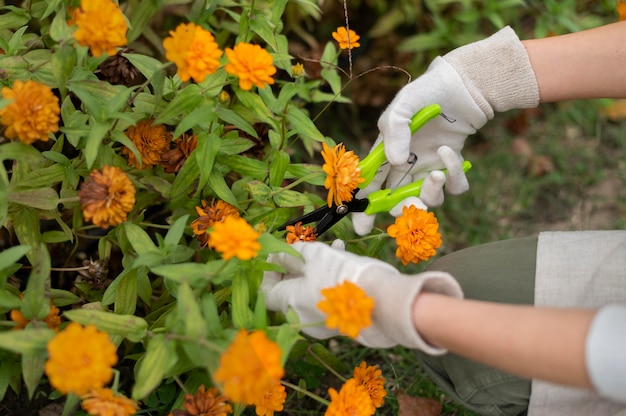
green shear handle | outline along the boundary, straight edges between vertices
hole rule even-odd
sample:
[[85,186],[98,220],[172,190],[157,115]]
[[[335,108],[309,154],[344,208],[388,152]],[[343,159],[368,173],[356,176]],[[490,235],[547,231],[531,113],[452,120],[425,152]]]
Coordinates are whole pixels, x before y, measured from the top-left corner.
[[[374,192],[368,195],[369,203],[364,212],[367,214],[373,214],[383,212],[387,212],[409,196],[420,196],[423,179],[399,188],[393,189],[383,189]],[[358,186],[362,189],[372,182],[378,170],[382,164],[386,163],[386,157],[384,151],[384,144],[381,142],[371,151],[369,155],[360,162],[361,174],[365,181]],[[437,104],[433,104],[423,108],[412,117],[410,124],[410,128],[412,135],[421,128],[429,121],[441,114],[441,107]],[[463,171],[466,172],[470,170],[472,166],[468,160],[461,163]],[[444,168],[443,173],[447,172]]]

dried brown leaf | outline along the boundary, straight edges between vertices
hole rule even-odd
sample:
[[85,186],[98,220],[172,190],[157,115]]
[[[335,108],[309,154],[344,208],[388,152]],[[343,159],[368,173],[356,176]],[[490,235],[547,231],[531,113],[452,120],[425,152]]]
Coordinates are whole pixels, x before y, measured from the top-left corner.
[[399,411],[398,416],[440,416],[442,409],[442,405],[436,400],[431,398],[415,397],[410,395],[399,389],[396,389],[396,395],[399,406]]

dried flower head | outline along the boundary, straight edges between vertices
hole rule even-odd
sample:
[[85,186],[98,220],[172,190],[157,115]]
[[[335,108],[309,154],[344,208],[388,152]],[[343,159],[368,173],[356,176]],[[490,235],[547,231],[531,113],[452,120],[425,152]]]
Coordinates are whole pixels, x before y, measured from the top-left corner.
[[195,395],[189,394],[185,394],[183,406],[186,411],[182,412],[185,416],[225,416],[230,413],[232,413],[232,407],[227,401],[226,397],[220,394],[217,388],[212,387],[207,390],[205,386],[201,385],[196,392]]
[[127,41],[126,34],[128,29],[125,17],[117,4],[110,0],[81,0],[80,7],[72,11],[72,22],[78,27],[74,33],[74,37],[81,46],[88,46],[95,57],[100,57],[104,53],[111,55],[115,55],[117,51],[117,47],[126,45]]
[[375,408],[381,407],[387,394],[384,384],[386,379],[382,375],[382,371],[376,366],[368,366],[364,360],[360,365],[353,370],[353,378],[356,380],[357,384],[364,386],[370,397]]
[[201,247],[207,246],[209,237],[208,230],[217,222],[222,222],[227,217],[239,217],[239,211],[233,206],[222,200],[213,201],[211,205],[208,205],[203,199],[202,204],[202,208],[197,206],[195,207],[199,217],[192,222],[191,225],[195,237],[200,241]]
[[49,134],[57,132],[60,112],[59,101],[47,85],[31,80],[24,82],[16,80],[11,88],[6,87],[2,88],[2,99],[12,101],[0,110],[0,121],[6,128],[4,135],[11,139],[18,138],[26,144],[30,144],[37,140],[48,141]]
[[198,136],[194,135],[183,134],[181,137],[177,138],[174,144],[174,147],[162,155],[162,164],[164,167],[166,173],[175,173],[180,170],[185,162],[190,156],[193,151],[197,148]]
[[395,223],[389,226],[387,229],[388,234],[396,239],[397,246],[396,255],[405,266],[410,262],[417,263],[428,259],[436,254],[436,250],[442,243],[441,236],[438,230],[439,224],[433,213],[411,205],[407,207],[403,207],[402,214],[396,218]]
[[224,260],[236,257],[241,260],[248,260],[254,258],[262,247],[258,240],[260,234],[251,227],[245,219],[239,217],[229,216],[222,221],[214,223],[212,229],[208,237],[208,246],[221,254]]
[[128,214],[134,206],[135,202],[135,188],[126,174],[120,168],[112,166],[105,166],[100,170],[95,170],[90,173],[89,179],[82,184],[78,193],[84,217],[86,221],[91,221],[98,227],[105,228],[118,225],[126,220]]
[[90,390],[90,391],[82,397],[82,407],[89,415],[100,416],[130,416],[136,414],[139,409],[138,403],[120,394],[115,394],[112,389],[104,388]]
[[[52,329],[57,333],[61,324],[61,319],[59,315],[60,310],[55,306],[52,300],[50,300],[50,310],[48,315],[42,320],[48,328]],[[12,309],[10,313],[10,317],[17,325],[12,328],[14,330],[18,330],[23,329],[32,321],[26,318],[25,318],[21,311],[16,309]]]
[[299,241],[316,241],[316,236],[315,229],[311,226],[302,227],[302,222],[299,222],[294,225],[285,226],[287,231],[286,238],[288,243],[292,244]]
[[344,202],[349,202],[353,197],[353,192],[365,179],[361,177],[361,170],[359,164],[359,158],[355,155],[353,151],[346,151],[345,146],[341,144],[329,148],[326,143],[322,143],[323,147],[321,154],[325,162],[322,167],[327,176],[324,183],[325,188],[328,189],[327,203],[330,208],[333,203],[340,205]]
[[133,142],[141,156],[141,162],[137,159],[135,155],[129,148],[125,147],[122,149],[122,153],[127,156],[129,165],[141,170],[150,168],[155,165],[162,165],[163,155],[169,151],[172,135],[167,130],[165,125],[153,125],[153,120],[142,120],[135,125],[129,128],[125,133],[128,138]]
[[273,416],[275,412],[283,410],[286,394],[285,387],[280,382],[276,380],[270,390],[267,391],[260,402],[255,402],[255,411],[257,416]]
[[265,88],[266,84],[273,84],[275,80],[271,77],[277,72],[276,68],[273,64],[272,56],[264,49],[257,45],[242,42],[235,45],[233,49],[227,48],[225,50],[229,62],[225,66],[225,71],[239,78],[239,87],[244,90],[250,90],[254,84],[260,88]]
[[367,296],[365,291],[355,284],[349,281],[344,281],[334,287],[322,289],[321,293],[324,299],[318,302],[317,307],[327,315],[325,323],[329,329],[338,329],[340,333],[348,336],[354,338],[358,336],[360,330],[372,325],[371,316],[375,305],[373,298]]
[[351,49],[359,47],[360,45],[359,41],[360,37],[355,31],[351,30],[347,30],[346,27],[338,27],[335,32],[332,33],[332,37],[338,42],[340,49]]
[[107,57],[98,67],[98,77],[112,84],[117,85],[133,86],[137,85],[141,82],[142,78],[140,71],[122,54],[127,53],[132,53],[133,51],[127,48],[124,48],[116,53],[115,55]]
[[179,78],[183,81],[187,81],[191,78],[196,82],[201,82],[210,74],[216,72],[220,65],[220,59],[222,52],[219,48],[212,34],[204,28],[193,23],[181,24],[173,31],[170,31],[170,37],[164,39],[163,44],[165,51],[165,55],[168,60],[176,64]]
[[246,329],[241,329],[225,352],[221,355],[218,368],[214,374],[215,381],[220,384],[225,395],[233,402],[251,405],[257,403],[263,403],[266,393],[275,387],[275,382],[280,380],[284,375],[284,370],[281,363],[282,352],[276,343],[268,339],[264,332],[259,330],[249,333]]
[[107,333],[99,331],[93,326],[89,325],[85,327],[77,323],[73,322],[48,342],[47,347],[49,357],[45,364],[45,371],[52,386],[63,394],[74,393],[80,396],[87,394],[91,390],[98,389],[111,380],[113,375],[112,366],[117,363],[116,346],[111,342]]
[[343,384],[339,392],[332,388],[328,389],[331,401],[325,412],[325,416],[369,416],[374,414],[375,408],[372,404],[370,397],[364,386],[358,384],[353,377]]

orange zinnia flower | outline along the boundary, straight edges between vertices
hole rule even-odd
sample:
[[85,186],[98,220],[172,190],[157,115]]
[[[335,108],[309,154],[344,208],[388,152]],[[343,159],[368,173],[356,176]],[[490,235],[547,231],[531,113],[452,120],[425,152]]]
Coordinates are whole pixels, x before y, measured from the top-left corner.
[[321,154],[325,162],[322,167],[327,176],[324,183],[325,188],[328,189],[327,203],[330,208],[333,203],[340,205],[344,202],[349,202],[353,196],[353,192],[365,179],[361,177],[361,170],[359,166],[359,160],[353,151],[346,151],[345,146],[341,144],[329,148],[326,143],[322,143],[323,148]]
[[257,403],[264,403],[265,395],[275,387],[275,383],[284,376],[284,370],[281,361],[282,352],[276,343],[268,339],[264,332],[259,330],[249,333],[246,329],[241,329],[225,352],[221,355],[218,369],[214,374],[215,381],[220,384],[225,395],[233,402],[251,405]]
[[175,31],[170,31],[170,37],[164,39],[163,44],[165,51],[165,55],[168,60],[176,64],[179,78],[183,81],[188,81],[191,77],[196,82],[203,82],[207,75],[217,72],[220,65],[219,59],[222,55],[222,51],[218,47],[212,34],[200,26],[190,23],[185,24],[180,24]]
[[74,33],[74,37],[81,46],[88,46],[95,57],[99,57],[104,53],[114,56],[117,52],[117,47],[126,45],[127,41],[126,34],[128,28],[123,14],[116,3],[110,0],[81,0],[80,7],[72,11],[72,21],[78,28]]
[[272,56],[264,49],[257,45],[242,42],[237,44],[233,49],[227,48],[225,50],[229,62],[225,66],[225,71],[239,78],[239,87],[244,90],[250,90],[254,84],[260,88],[265,88],[265,84],[273,84],[275,80],[271,77],[277,72],[276,68],[273,64]]
[[4,134],[7,138],[13,139],[18,138],[26,144],[30,144],[37,140],[48,141],[49,135],[58,131],[58,126],[60,110],[58,99],[47,85],[31,80],[24,82],[16,80],[11,88],[6,87],[2,88],[2,98],[11,102],[0,110],[0,122],[7,127]]
[[355,31],[351,30],[347,30],[346,27],[338,27],[335,32],[332,33],[332,37],[338,42],[340,49],[351,49],[359,47],[360,45],[359,41],[360,37]]
[[286,238],[288,243],[291,244],[298,241],[316,241],[315,229],[311,226],[302,227],[302,222],[299,222],[294,225],[285,226],[287,231]]
[[286,396],[285,387],[280,382],[276,380],[270,390],[267,391],[261,401],[255,403],[255,411],[257,416],[273,416],[275,411],[282,411]]
[[219,393],[218,388],[212,387],[207,390],[205,386],[201,385],[196,392],[195,395],[189,394],[185,394],[183,406],[188,415],[203,416],[225,416],[229,413],[232,413],[232,409],[231,405],[227,403],[227,398]]
[[396,218],[395,224],[390,225],[387,229],[388,234],[396,239],[397,246],[396,255],[405,266],[410,262],[418,263],[428,259],[436,254],[436,250],[442,243],[441,236],[438,230],[439,224],[433,213],[418,208],[411,204],[409,207],[403,207],[402,214]]
[[[42,321],[50,328],[57,332],[61,323],[61,319],[59,315],[60,310],[55,306],[52,300],[50,300],[50,310],[48,315]],[[10,313],[10,319],[18,324],[11,329],[16,330],[23,329],[30,323],[29,319],[25,318],[21,311],[16,309],[12,309]]]
[[372,404],[370,397],[364,386],[358,384],[353,377],[344,383],[339,392],[332,388],[328,389],[331,401],[325,412],[325,416],[369,416],[374,414],[375,408]]
[[111,389],[103,388],[98,388],[91,391],[82,397],[82,407],[88,414],[96,416],[130,416],[135,414],[139,408],[138,403],[122,395],[116,394]]
[[111,380],[113,376],[112,366],[116,364],[118,359],[115,345],[111,342],[107,333],[97,330],[95,326],[89,325],[85,327],[72,321],[67,327],[48,342],[47,347],[49,357],[44,367],[51,386],[63,394],[74,393],[80,396],[87,394],[91,390],[98,389]]
[[237,257],[241,260],[248,260],[254,258],[262,247],[258,240],[260,234],[251,227],[244,218],[228,216],[221,222],[214,223],[212,229],[208,237],[208,246],[221,253],[224,260],[227,260],[233,257]]
[[129,148],[125,147],[122,149],[122,153],[127,156],[129,165],[134,167],[139,170],[150,168],[153,166],[162,164],[163,155],[169,152],[172,135],[167,130],[165,125],[152,125],[153,120],[142,120],[135,125],[130,127],[125,133],[128,138],[135,144],[141,156],[141,162],[137,159],[135,155]]
[[198,135],[191,135],[183,134],[181,137],[177,138],[174,144],[174,148],[168,151],[162,155],[162,164],[164,167],[166,173],[175,173],[180,170],[185,162],[190,156],[193,151],[197,148],[198,139]]
[[89,179],[82,184],[78,194],[84,217],[86,221],[91,221],[98,227],[105,228],[118,225],[126,220],[128,214],[134,206],[135,202],[135,188],[126,174],[120,168],[111,166],[105,166],[100,170],[95,170],[91,172]]
[[338,329],[340,333],[348,336],[354,338],[358,336],[360,330],[371,325],[371,315],[375,305],[373,298],[367,296],[365,291],[355,284],[349,281],[345,281],[334,287],[323,289],[320,293],[326,298],[317,303],[318,309],[327,314],[326,325],[329,329]]
[[195,236],[201,244],[200,246],[203,247],[207,245],[209,234],[206,232],[217,222],[221,222],[228,217],[240,217],[238,209],[224,201],[220,200],[215,201],[209,206],[203,199],[201,208],[197,206],[195,208],[199,216],[198,218],[191,222],[191,226]]
[[626,1],[622,0],[618,0],[617,4],[617,8],[618,16],[619,21],[623,21],[626,20]]
[[360,365],[353,370],[353,378],[356,380],[357,384],[364,386],[370,397],[375,408],[379,408],[383,405],[385,396],[387,395],[384,385],[386,379],[382,376],[382,372],[377,366],[368,366],[364,360]]

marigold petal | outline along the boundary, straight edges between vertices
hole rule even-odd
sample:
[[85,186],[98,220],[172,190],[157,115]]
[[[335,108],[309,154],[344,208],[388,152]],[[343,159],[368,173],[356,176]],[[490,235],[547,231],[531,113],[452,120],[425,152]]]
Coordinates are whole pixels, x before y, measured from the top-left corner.
[[126,45],[127,41],[126,34],[128,29],[125,17],[116,3],[110,0],[81,0],[80,7],[74,10],[72,16],[77,29],[74,33],[74,37],[81,46],[88,46],[93,56],[99,57],[104,53],[114,56],[117,52],[117,47]]
[[264,88],[268,84],[273,84],[275,80],[271,77],[277,72],[276,68],[273,64],[272,56],[264,49],[257,45],[242,42],[235,45],[233,49],[228,48],[224,49],[229,62],[225,66],[225,71],[239,78],[239,87],[243,90],[250,90],[254,84],[260,88]]
[[355,284],[349,281],[344,281],[334,287],[323,289],[321,293],[324,299],[317,303],[317,307],[328,316],[325,322],[328,329],[338,329],[340,333],[356,339],[360,330],[372,325],[371,317],[375,304],[373,298],[369,297],[364,290]]

